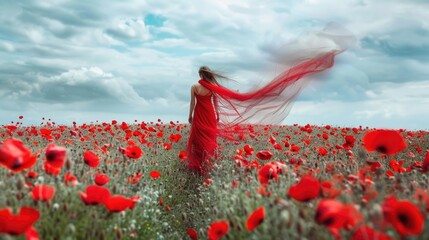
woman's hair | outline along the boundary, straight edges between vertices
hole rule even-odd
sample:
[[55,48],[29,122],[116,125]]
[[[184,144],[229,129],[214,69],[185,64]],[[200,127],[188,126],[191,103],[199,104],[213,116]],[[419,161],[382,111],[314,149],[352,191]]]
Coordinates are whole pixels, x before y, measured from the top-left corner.
[[201,66],[199,70],[199,75],[200,73],[201,78],[209,82],[219,84],[217,81],[217,78],[228,79],[229,79],[228,77],[224,76],[223,75],[211,70],[209,67],[205,66]]

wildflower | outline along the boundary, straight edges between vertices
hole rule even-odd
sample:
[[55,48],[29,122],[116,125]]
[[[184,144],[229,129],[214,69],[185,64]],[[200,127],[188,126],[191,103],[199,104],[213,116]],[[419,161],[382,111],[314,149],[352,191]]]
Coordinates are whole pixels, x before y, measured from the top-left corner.
[[48,201],[52,199],[55,193],[55,188],[51,186],[47,185],[36,185],[32,190],[31,194],[32,198],[36,201]]
[[98,174],[96,175],[94,180],[97,185],[102,186],[108,183],[109,181],[109,177],[105,174]]
[[12,171],[17,172],[30,168],[36,163],[37,157],[32,155],[31,150],[24,146],[23,142],[18,139],[10,138],[12,139],[6,139],[0,146],[0,164]]
[[405,141],[399,132],[394,130],[374,130],[366,133],[363,139],[364,145],[367,151],[377,151],[381,153],[389,155],[393,155],[407,148]]
[[85,193],[79,191],[79,194],[83,202],[87,205],[98,205],[103,203],[109,199],[110,195],[110,191],[106,188],[100,186],[94,185],[89,185],[91,186],[87,186],[86,191]]
[[140,158],[142,156],[143,152],[140,147],[136,146],[137,145],[127,146],[129,147],[125,148],[125,151],[124,151],[127,156],[127,157],[131,158],[136,159]]
[[247,218],[246,223],[246,228],[248,231],[252,231],[253,230],[263,222],[265,217],[265,210],[263,206],[262,206],[257,209]]
[[320,193],[320,184],[318,180],[313,177],[309,175],[304,175],[298,183],[290,187],[289,192],[289,196],[298,201],[304,202],[309,201],[318,197]]
[[47,162],[53,167],[57,168],[61,168],[64,164],[65,163],[66,155],[67,150],[63,147],[59,146],[57,146],[54,144],[49,144],[47,147],[45,155],[46,157]]
[[221,238],[227,234],[229,229],[228,223],[224,220],[216,222],[215,222],[210,225],[208,229],[208,236],[209,240],[217,240]]
[[99,158],[96,154],[89,150],[86,150],[84,154],[84,162],[90,167],[96,168],[99,164],[100,162]]
[[3,233],[13,235],[20,235],[24,233],[31,228],[34,223],[39,219],[40,215],[37,210],[30,207],[21,207],[17,215],[12,215],[11,209],[7,208],[0,209],[0,233]]

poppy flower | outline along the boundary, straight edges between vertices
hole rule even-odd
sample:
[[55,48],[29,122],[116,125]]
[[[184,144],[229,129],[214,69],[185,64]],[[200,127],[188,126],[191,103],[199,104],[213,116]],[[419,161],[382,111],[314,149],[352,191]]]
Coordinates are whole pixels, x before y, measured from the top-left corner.
[[39,236],[37,231],[34,227],[30,226],[32,227],[28,228],[26,232],[25,231],[26,239],[27,240],[39,240]]
[[345,141],[343,145],[344,148],[348,149],[354,147],[355,141],[355,137],[351,135],[347,135],[344,137]]
[[171,134],[169,137],[170,142],[175,143],[176,143],[182,138],[181,134]]
[[370,227],[366,225],[362,225],[364,226],[359,227],[354,233],[351,239],[352,240],[394,240],[380,231],[377,231]]
[[49,144],[47,147],[45,155],[46,157],[47,162],[52,166],[56,168],[60,168],[64,165],[66,157],[66,152],[67,152],[66,148],[59,146],[54,145],[56,144]]
[[132,145],[125,148],[125,154],[130,158],[137,159],[141,157],[143,153],[143,152],[140,147],[139,147],[135,145]]
[[297,145],[292,144],[290,147],[290,151],[294,152],[298,152],[300,149],[301,148]]
[[11,138],[5,140],[0,147],[0,164],[12,171],[17,172],[30,168],[36,163],[37,157],[32,155],[31,150],[24,146],[23,142],[18,139]]
[[97,185],[102,186],[108,183],[109,181],[109,177],[105,174],[98,174],[96,175],[94,180]]
[[246,223],[246,228],[248,231],[252,231],[253,230],[263,222],[265,217],[265,210],[263,206],[262,206],[257,209],[247,218]]
[[350,229],[354,227],[357,223],[361,221],[362,216],[356,209],[353,205],[346,205],[334,199],[323,199],[316,205],[316,210],[315,221],[319,224],[324,225],[331,233],[335,237],[340,239],[339,231],[341,228]]
[[405,141],[399,132],[394,130],[374,130],[366,133],[363,139],[364,145],[367,151],[371,152],[372,151],[377,151],[383,154],[389,155],[393,155],[407,148]]
[[90,167],[96,168],[99,164],[100,162],[99,158],[96,154],[89,150],[86,150],[84,154],[84,162]]
[[66,173],[64,176],[64,181],[66,186],[71,187],[76,186],[78,183],[77,178],[73,175],[70,173]]
[[273,154],[269,151],[265,150],[263,150],[259,151],[256,155],[256,157],[262,160],[268,160],[272,158]]
[[127,181],[131,184],[135,184],[139,182],[143,174],[141,173],[136,173],[127,178]]
[[330,198],[334,198],[341,194],[341,189],[339,189],[335,188],[334,183],[330,181],[324,181],[320,183],[321,188],[323,197]]
[[120,195],[115,195],[117,196],[112,196],[106,199],[106,200],[104,203],[105,207],[111,212],[120,212],[125,210],[128,208],[133,208],[135,203],[132,199],[128,198],[125,197]]
[[172,146],[171,145],[167,143],[163,143],[163,148],[166,150],[171,150]]
[[304,202],[312,200],[318,197],[320,193],[320,184],[318,180],[313,177],[309,175],[304,175],[298,183],[290,187],[289,192],[289,196],[298,201]]
[[154,179],[156,179],[160,177],[161,176],[160,172],[159,172],[155,170],[154,170],[150,172],[150,177]]
[[30,207],[21,207],[19,212],[17,215],[13,215],[10,209],[6,208],[0,209],[0,233],[8,234],[13,235],[19,235],[24,233],[39,219],[40,215],[37,210]]
[[328,155],[328,151],[323,147],[319,147],[318,149],[318,153],[320,156],[324,156]]
[[390,160],[389,164],[393,171],[397,172],[402,173],[406,171],[407,170],[403,167],[402,166],[404,162],[404,160],[396,161],[395,159],[391,159],[393,160]]
[[45,172],[48,174],[56,176],[60,174],[61,170],[60,168],[53,167],[49,162],[45,161],[43,165],[44,167]]
[[221,238],[227,234],[229,229],[229,227],[227,221],[223,220],[222,221],[214,222],[209,226],[208,231],[208,239],[211,240],[217,240]]
[[190,227],[187,231],[188,236],[192,239],[190,240],[198,240],[198,235],[195,229],[191,228]]
[[34,171],[30,171],[27,173],[27,177],[33,179],[35,179],[38,175],[38,173]]
[[246,156],[251,156],[253,154],[254,150],[249,144],[247,144],[243,147],[246,154]]
[[37,185],[32,189],[31,194],[32,198],[36,201],[48,201],[52,199],[55,193],[55,188],[51,186],[47,185]]
[[419,235],[423,231],[424,223],[424,219],[421,213],[417,207],[410,202],[405,200],[401,201],[397,201],[396,197],[392,196],[386,199],[382,206],[384,218],[388,222],[395,228],[399,235],[403,237],[415,235]]
[[87,186],[85,194],[79,190],[79,194],[83,202],[87,205],[98,205],[103,203],[109,199],[110,195],[110,191],[106,188],[99,186],[95,185],[94,185]]
[[261,184],[268,184],[270,180],[274,179],[276,182],[278,178],[277,169],[277,168],[274,164],[270,163],[268,163],[258,170],[258,178]]
[[188,159],[187,158],[186,152],[182,150],[181,152],[180,150],[179,156],[178,154],[179,159],[184,160]]

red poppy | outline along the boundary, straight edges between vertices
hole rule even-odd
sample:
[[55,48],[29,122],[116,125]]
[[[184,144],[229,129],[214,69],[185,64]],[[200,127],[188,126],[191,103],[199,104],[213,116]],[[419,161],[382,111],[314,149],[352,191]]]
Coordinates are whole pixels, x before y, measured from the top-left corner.
[[270,163],[268,163],[258,170],[258,178],[261,184],[268,184],[270,180],[274,179],[276,182],[278,178],[277,169],[277,168],[274,164]]
[[44,169],[47,174],[54,175],[56,176],[60,174],[61,170],[62,169],[54,167],[46,161],[43,165],[44,165]]
[[190,227],[187,231],[188,236],[192,239],[190,240],[198,240],[198,235],[195,229],[191,228]]
[[352,237],[352,240],[393,240],[390,237],[379,231],[377,231],[366,225],[363,225],[356,230]]
[[367,151],[377,151],[381,153],[389,155],[393,155],[407,148],[405,141],[399,132],[394,130],[374,130],[366,133],[363,139],[364,145]]
[[173,147],[168,143],[163,143],[163,147],[165,150],[169,150]]
[[354,147],[355,141],[355,137],[351,135],[347,135],[344,137],[345,141],[343,145],[344,148],[348,149]]
[[323,199],[317,204],[316,211],[315,220],[318,224],[325,225],[326,227],[336,238],[340,238],[339,230],[344,227],[349,217],[347,210],[342,203],[336,200],[332,199]]
[[175,143],[176,143],[182,138],[181,134],[171,134],[169,137],[170,142]]
[[131,199],[120,195],[116,195],[108,198],[107,199],[104,203],[105,207],[111,212],[120,212],[125,210],[128,208],[134,208],[134,206],[135,202]]
[[83,202],[87,205],[98,205],[103,203],[109,199],[110,195],[110,191],[106,188],[99,186],[95,185],[91,185],[86,187],[86,193],[79,191],[79,194]]
[[36,178],[38,176],[37,172],[33,171],[29,171],[27,174],[27,178],[28,177],[32,179]]
[[227,221],[223,220],[222,221],[214,222],[209,226],[208,231],[208,239],[211,240],[217,240],[221,238],[227,234],[229,229],[229,227]]
[[187,155],[185,151],[182,150],[182,152],[181,150],[178,156],[181,160],[186,160],[187,159]]
[[34,227],[30,227],[30,229],[29,227],[25,233],[26,237],[26,240],[39,240],[39,236],[37,231]]
[[36,156],[32,156],[31,150],[24,146],[23,142],[18,139],[10,138],[12,139],[7,139],[1,144],[0,149],[0,165],[2,165],[10,170],[15,172],[19,172],[25,169],[31,168],[36,162],[37,158]]
[[251,231],[261,224],[264,220],[265,216],[265,210],[263,206],[262,206],[257,209],[247,218],[246,223],[246,229],[249,231]]
[[256,157],[262,160],[268,160],[272,158],[273,154],[269,151],[265,150],[263,150],[259,151],[256,155]]
[[246,156],[250,156],[253,155],[254,149],[249,145],[247,144],[243,147],[245,152]]
[[51,186],[47,185],[36,185],[32,190],[31,194],[32,198],[36,201],[50,201],[53,197],[55,193],[55,188]]
[[290,147],[290,150],[293,152],[298,152],[300,149],[301,148],[297,145],[292,144]]
[[382,206],[383,212],[384,217],[386,221],[390,223],[402,237],[410,236],[415,235],[419,235],[423,231],[424,223],[424,219],[420,211],[415,205],[408,201],[397,201],[396,197],[393,196],[386,198],[386,199]]
[[70,173],[66,173],[64,176],[65,185],[71,187],[76,186],[78,183],[77,178],[75,176]]
[[139,182],[143,174],[141,173],[136,173],[127,178],[127,181],[131,184],[135,184]]
[[140,147],[139,147],[135,145],[130,145],[132,146],[128,146],[125,150],[125,154],[130,158],[137,159],[141,157],[143,153],[143,152]]
[[333,182],[329,181],[324,181],[320,183],[321,188],[323,197],[330,198],[334,198],[341,194],[341,189],[337,189],[334,184]]
[[403,167],[402,166],[404,162],[404,160],[396,161],[395,159],[391,159],[393,160],[390,160],[389,164],[393,171],[397,172],[402,173],[406,171],[407,170]]
[[298,183],[290,187],[289,192],[289,196],[298,201],[300,201],[304,202],[312,200],[318,197],[320,193],[320,184],[318,180],[313,177],[309,175],[304,175]]
[[154,170],[150,172],[150,177],[154,179],[156,179],[160,177],[161,176],[160,172],[159,172],[155,170]]
[[0,233],[8,234],[13,235],[19,235],[24,233],[39,219],[40,215],[37,210],[30,207],[21,207],[19,213],[16,215],[12,215],[11,209],[7,208],[0,209]]
[[96,168],[99,165],[100,161],[99,157],[96,154],[89,150],[86,150],[84,154],[84,162],[90,167]]
[[96,175],[94,180],[97,185],[102,186],[108,183],[109,181],[109,177],[105,174],[98,174]]
[[319,147],[318,149],[318,153],[320,156],[324,156],[328,155],[328,151],[323,147]]
[[60,168],[64,165],[66,157],[66,152],[67,152],[66,148],[59,146],[54,145],[56,144],[49,144],[47,147],[45,155],[46,157],[47,162],[52,166],[56,168]]

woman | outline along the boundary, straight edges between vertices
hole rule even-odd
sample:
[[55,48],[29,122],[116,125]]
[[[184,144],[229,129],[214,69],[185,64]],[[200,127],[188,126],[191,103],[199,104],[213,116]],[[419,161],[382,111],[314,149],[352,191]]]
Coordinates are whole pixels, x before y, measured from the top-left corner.
[[[187,148],[188,156],[188,167],[192,170],[204,175],[210,166],[210,159],[216,156],[215,151],[217,147],[216,138],[218,134],[217,129],[217,123],[219,120],[219,115],[216,95],[212,93],[212,91],[201,84],[197,83],[192,86],[191,91],[191,98],[189,116],[189,123],[191,123],[191,130]],[[204,66],[199,69],[199,75],[201,80],[211,85],[218,86],[219,84],[215,78],[227,78],[219,74],[212,72],[208,67]]]
[[[217,157],[216,151],[217,145],[216,136],[227,137],[232,133],[246,129],[239,127],[243,124],[280,124],[287,116],[291,108],[294,99],[310,79],[317,77],[317,73],[321,73],[333,66],[335,56],[343,51],[355,41],[354,37],[349,32],[334,24],[329,24],[325,29],[312,35],[308,35],[304,38],[289,45],[294,51],[288,53],[286,61],[293,64],[273,79],[263,86],[244,93],[230,90],[220,85],[215,78],[227,78],[204,66],[199,69],[200,80],[191,89],[191,99],[189,115],[189,121],[192,125],[188,146],[188,168],[205,175],[210,167],[210,159]],[[302,45],[309,47],[303,49]]]

